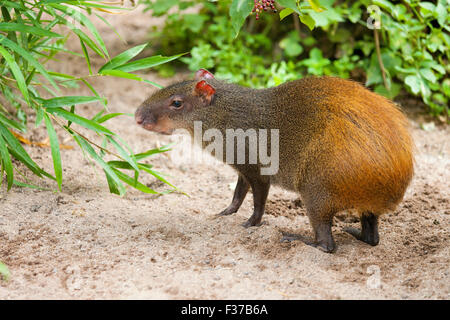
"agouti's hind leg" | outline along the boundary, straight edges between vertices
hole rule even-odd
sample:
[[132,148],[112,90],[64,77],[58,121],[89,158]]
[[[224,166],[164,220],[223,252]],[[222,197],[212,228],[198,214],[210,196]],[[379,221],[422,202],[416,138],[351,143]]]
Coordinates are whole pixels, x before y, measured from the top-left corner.
[[250,186],[246,179],[241,175],[239,173],[237,184],[234,193],[233,199],[231,203],[228,207],[218,214],[219,216],[223,216],[228,215],[235,213],[239,209],[243,202],[245,198]]
[[306,237],[296,234],[283,233],[283,238],[282,236],[281,242],[288,241],[299,240],[308,245],[319,249],[324,252],[329,253],[335,252],[337,247],[333,238],[332,233],[332,216],[328,219],[324,220],[320,219],[318,215],[317,216],[313,213],[308,212],[308,216],[314,232],[315,233],[315,237],[314,241],[312,241]]
[[352,235],[357,239],[369,244],[375,246],[379,243],[378,222],[378,216],[377,216],[370,212],[366,212],[361,215],[361,230],[353,228],[348,227],[343,230],[347,232]]
[[262,217],[264,213],[266,201],[270,187],[270,180],[266,180],[261,178],[259,179],[255,179],[250,181],[253,193],[254,203],[254,211],[252,215],[248,220],[248,221],[243,224],[244,227],[247,228],[251,226],[256,226],[260,225]]
[[334,252],[336,249],[336,245],[332,235],[332,216],[328,219],[324,220],[313,214],[308,214],[311,225],[315,234],[315,242],[311,244],[312,243],[305,242],[305,243],[313,246],[325,252],[330,253]]

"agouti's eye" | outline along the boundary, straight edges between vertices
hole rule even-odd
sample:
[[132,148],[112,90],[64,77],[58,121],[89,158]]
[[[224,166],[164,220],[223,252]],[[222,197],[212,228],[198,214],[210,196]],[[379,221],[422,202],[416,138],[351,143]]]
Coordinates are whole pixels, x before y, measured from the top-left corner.
[[171,105],[176,108],[180,108],[182,105],[182,101],[178,100],[174,100]]

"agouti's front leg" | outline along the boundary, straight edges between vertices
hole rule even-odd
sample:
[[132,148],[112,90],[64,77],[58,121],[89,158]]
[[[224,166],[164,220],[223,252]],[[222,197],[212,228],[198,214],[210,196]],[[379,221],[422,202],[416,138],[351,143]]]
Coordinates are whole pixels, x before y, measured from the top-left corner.
[[239,173],[239,175],[236,187],[234,193],[233,199],[230,205],[220,213],[217,215],[221,216],[228,215],[235,213],[240,207],[245,198],[250,186],[246,179],[241,175]]
[[248,220],[248,221],[243,224],[244,227],[247,228],[251,226],[256,226],[260,225],[262,217],[264,213],[266,201],[270,187],[270,179],[261,177],[260,178],[256,178],[250,181],[253,193],[254,203],[254,211],[252,215]]

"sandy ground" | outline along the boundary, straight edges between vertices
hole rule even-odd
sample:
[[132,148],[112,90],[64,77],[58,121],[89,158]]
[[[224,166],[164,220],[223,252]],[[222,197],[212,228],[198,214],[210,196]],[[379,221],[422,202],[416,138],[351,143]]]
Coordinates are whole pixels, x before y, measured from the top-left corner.
[[[396,212],[382,216],[380,230],[381,243],[374,248],[356,240],[342,230],[346,226],[359,226],[357,220],[344,214],[337,216],[333,230],[338,249],[335,254],[326,254],[299,242],[281,243],[282,231],[312,235],[304,209],[298,204],[297,195],[272,187],[263,226],[245,229],[241,225],[252,213],[252,197],[250,193],[238,214],[217,219],[214,215],[228,205],[232,196],[230,184],[236,181],[236,173],[224,164],[180,164],[163,154],[149,160],[157,169],[170,175],[169,180],[191,195],[172,194],[158,197],[131,190],[123,197],[110,194],[102,171],[85,159],[78,148],[63,151],[64,179],[63,192],[14,188],[8,194],[3,187],[0,194],[0,260],[7,264],[11,272],[10,281],[0,281],[0,299],[333,299],[448,299],[450,290],[449,272],[450,178],[450,130],[437,127],[429,132],[420,129],[423,118],[412,116],[413,134],[417,145],[416,176]],[[132,112],[155,89],[142,83],[112,78],[97,78],[92,81],[97,90],[108,99],[111,112]],[[150,17],[135,11],[128,15],[109,17],[128,44],[123,44],[111,30],[99,23],[99,27],[113,55],[129,47],[145,42]],[[108,127],[119,133],[137,153],[169,142],[170,138],[147,132],[135,126],[132,117],[119,117],[108,122]],[[61,63],[54,63],[54,68],[62,72],[83,75],[88,73],[82,59],[61,56]],[[48,170],[53,170],[49,149],[26,146],[31,155]],[[27,137],[35,141],[46,139],[46,130],[41,127],[30,131]],[[77,108],[82,114],[92,116],[101,109],[100,105],[90,104]],[[29,174],[30,179],[41,186],[57,189],[51,181],[39,181]],[[87,88],[66,90],[69,95],[89,95]],[[173,81],[148,74],[147,78],[165,85]],[[151,177],[144,177],[143,181],[156,189],[162,187]],[[60,140],[67,144],[76,145],[61,131]],[[98,67],[104,62],[94,58],[93,64]],[[152,20],[156,25],[161,20]]]

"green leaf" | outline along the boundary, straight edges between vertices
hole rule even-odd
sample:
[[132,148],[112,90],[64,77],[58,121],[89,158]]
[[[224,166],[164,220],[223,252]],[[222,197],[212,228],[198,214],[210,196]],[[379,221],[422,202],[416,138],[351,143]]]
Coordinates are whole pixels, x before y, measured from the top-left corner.
[[[101,53],[97,52],[91,45],[95,46],[97,48],[93,41],[89,38],[89,43],[87,43],[94,51],[104,58],[105,58],[105,55],[108,56],[108,52],[104,42],[94,25],[81,11],[73,8],[61,5],[54,5],[55,8],[61,11],[66,13],[76,20],[82,23],[89,30],[96,40],[102,51]],[[87,6],[92,6],[92,3],[88,2],[84,2]],[[75,5],[79,3],[82,4],[83,2],[73,1]],[[76,30],[72,30],[78,35],[80,36],[79,32]],[[83,33],[86,37],[88,36]],[[80,31],[82,30],[77,29]],[[87,39],[82,39],[85,40]]]
[[320,12],[324,11],[325,8],[321,6],[318,0],[307,0],[310,5],[315,12]]
[[119,153],[133,168],[135,170],[138,172],[139,172],[138,164],[134,158],[134,156],[130,156],[117,141],[115,141],[112,137],[108,136],[107,138],[110,143],[114,146]]
[[231,18],[231,22],[235,33],[235,38],[236,38],[244,22],[248,16],[251,12],[254,5],[253,1],[251,0],[233,0],[229,10],[229,14]]
[[118,77],[127,79],[139,81],[143,81],[143,78],[134,74],[125,72],[120,70],[110,70],[106,69],[101,71],[100,74],[103,75]]
[[390,99],[392,99],[396,97],[400,92],[402,88],[402,86],[396,83],[392,83],[391,85],[391,89],[389,90],[382,84],[377,85],[374,89],[374,93],[375,92],[384,96]]
[[76,123],[88,129],[90,129],[98,133],[102,133],[110,135],[114,135],[115,134],[108,129],[93,121],[80,116],[74,113],[68,112],[67,110],[60,108],[48,108],[47,111],[53,114],[56,114],[71,122]]
[[206,20],[208,20],[208,16],[200,14],[189,14],[185,13],[184,15],[183,13],[183,19],[187,29],[192,31],[193,33],[197,33],[201,31],[203,27]]
[[13,168],[11,158],[4,139],[3,138],[1,134],[0,136],[0,151],[2,166],[5,169],[7,177],[7,190],[10,190],[12,186],[13,182]]
[[6,32],[12,31],[16,32],[29,33],[42,36],[44,37],[57,38],[61,38],[64,36],[41,28],[29,26],[21,23],[13,23],[9,22],[7,23],[0,23],[0,31],[8,31]]
[[158,194],[158,192],[153,190],[125,174],[119,170],[114,168],[112,168],[112,169],[119,178],[120,180],[142,192],[150,194]]
[[422,78],[416,75],[410,75],[405,78],[405,84],[406,84],[410,87],[412,92],[415,94],[421,93],[421,95],[425,98],[429,97],[430,93],[431,93],[429,88],[423,80]]
[[119,186],[122,184],[118,184],[109,173],[105,170],[103,170],[105,174],[109,188],[110,192],[114,194],[121,195],[125,193],[126,192],[125,189],[121,190],[121,188]]
[[280,17],[280,21],[294,12],[294,10],[290,8],[286,8],[282,10],[281,10],[279,14]]
[[[113,161],[108,161],[108,164],[113,167],[115,168],[122,169],[130,170],[134,170],[134,169],[128,162],[124,161],[119,161],[111,160]],[[138,164],[139,168],[143,169],[141,168],[151,169],[153,166],[149,164],[139,163]]]
[[96,119],[97,123],[102,123],[110,119],[121,115],[125,115],[133,117],[134,116],[133,114],[125,113],[111,113],[106,115],[105,115],[100,118]]
[[[429,2],[421,1],[423,2],[419,2],[419,6],[423,9],[426,11],[424,12],[429,12],[431,13],[435,11],[436,7],[433,3]],[[422,9],[421,11],[423,11]]]
[[91,75],[93,74],[90,59],[89,54],[83,41],[80,37],[79,39],[80,43],[86,62],[87,66],[88,66],[89,74]]
[[25,183],[15,180],[14,180],[13,184],[19,187],[24,187],[38,190],[47,191],[51,191],[51,189],[47,188],[40,187],[35,185]]
[[299,55],[303,52],[303,47],[299,44],[299,40],[298,33],[294,32],[295,33],[292,33],[287,37],[280,41],[279,46],[283,49],[284,49],[287,56],[291,57],[295,57]]
[[429,69],[420,69],[419,71],[422,76],[429,81],[435,84],[437,79],[434,73]]
[[44,116],[48,134],[49,136],[51,150],[53,161],[55,175],[59,190],[61,191],[62,185],[62,167],[60,151],[59,144],[56,132],[54,128],[50,119],[46,113]]
[[163,146],[162,147],[149,150],[143,153],[135,154],[134,156],[137,161],[143,160],[144,159],[152,155],[168,151],[170,151],[173,144],[174,143]]
[[111,59],[108,63],[104,64],[99,70],[99,74],[102,70],[109,69],[115,69],[115,68],[124,64],[133,58],[141,52],[148,45],[147,43],[145,44],[139,45],[129,49],[121,53],[115,57]]
[[101,50],[94,41],[89,38],[86,34],[79,29],[74,29],[73,32],[79,37],[80,41],[81,41],[88,46],[96,53],[103,58],[106,58],[102,51]]
[[45,112],[43,108],[38,108],[36,112],[35,126],[37,129],[41,123],[43,119],[44,115]]
[[0,275],[2,275],[4,280],[9,280],[10,274],[10,272],[5,264],[0,261]]
[[277,0],[277,3],[286,8],[288,8],[295,12],[299,14],[301,14],[297,5],[296,0]]
[[45,69],[31,54],[24,49],[19,46],[14,42],[12,41],[0,34],[0,44],[2,44],[8,47],[20,55],[25,59],[34,67],[38,70],[38,72],[44,76],[53,86],[53,87],[59,91],[58,87],[51,76],[48,73]]
[[73,136],[82,149],[86,151],[104,170],[106,175],[111,192],[116,194],[123,195],[127,192],[126,191],[118,176],[108,164],[97,154],[93,148],[85,139],[78,135],[74,133]]
[[144,69],[150,68],[176,59],[185,54],[185,53],[181,54],[178,54],[173,56],[165,57],[160,55],[156,56],[149,57],[134,61],[124,64],[115,68],[114,70],[118,70],[126,72],[131,72]]
[[15,121],[7,118],[0,110],[0,122],[2,122],[5,126],[14,128],[22,132],[26,132],[26,126],[21,123]]
[[311,30],[313,30],[315,25],[315,21],[310,15],[306,15],[304,14],[299,16],[301,22],[307,26]]
[[162,177],[160,173],[153,170],[150,170],[152,169],[147,167],[140,164],[139,163],[139,168],[149,173],[155,177],[159,180],[172,187],[178,190],[178,188],[177,188],[166,180],[166,179]]
[[30,170],[38,176],[42,178],[42,174],[52,178],[52,177],[43,170],[32,160],[28,154],[21,145],[20,143],[9,130],[0,123],[0,133],[3,137],[9,146],[9,150],[12,155],[21,162],[25,164]]
[[48,108],[54,108],[66,106],[70,106],[79,104],[83,104],[95,102],[100,101],[103,99],[99,97],[89,96],[66,96],[62,97],[59,97],[47,99],[43,99],[37,100],[41,102],[43,107]]
[[11,72],[14,76],[17,82],[18,87],[22,94],[25,99],[29,105],[31,104],[29,95],[25,79],[19,67],[14,59],[9,53],[7,50],[5,50],[1,45],[0,47],[0,54],[4,57],[10,68]]

